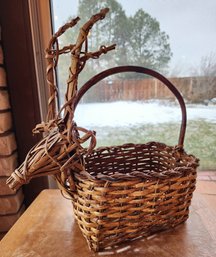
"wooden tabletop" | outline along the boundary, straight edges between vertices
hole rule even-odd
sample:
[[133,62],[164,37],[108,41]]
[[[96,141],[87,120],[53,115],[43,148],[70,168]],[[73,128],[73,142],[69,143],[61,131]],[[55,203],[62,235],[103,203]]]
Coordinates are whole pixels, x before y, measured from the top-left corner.
[[0,257],[79,257],[110,256],[127,257],[131,256],[160,257],[212,257],[216,256],[216,182],[212,181],[198,181],[190,210],[190,217],[187,222],[170,231],[163,232],[145,239],[140,239],[128,244],[123,244],[114,250],[110,249],[105,252],[95,253],[89,250],[87,244],[74,220],[71,203],[69,200],[64,199],[58,190],[46,190],[41,193],[2,240],[0,243]]

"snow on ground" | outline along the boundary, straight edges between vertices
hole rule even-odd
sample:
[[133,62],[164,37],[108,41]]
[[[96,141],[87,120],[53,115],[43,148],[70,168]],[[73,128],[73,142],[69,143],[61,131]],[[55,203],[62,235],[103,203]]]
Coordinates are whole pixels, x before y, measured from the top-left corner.
[[[110,126],[114,127],[147,124],[172,123],[180,122],[181,118],[181,114],[180,107],[177,105],[162,102],[158,101],[148,102],[117,101],[119,102],[103,103],[93,103],[79,104],[75,113],[75,120],[79,126],[89,127],[94,126]],[[187,111],[188,121],[193,120],[198,120],[202,119],[208,122],[216,123],[216,106],[192,105],[187,105]]]

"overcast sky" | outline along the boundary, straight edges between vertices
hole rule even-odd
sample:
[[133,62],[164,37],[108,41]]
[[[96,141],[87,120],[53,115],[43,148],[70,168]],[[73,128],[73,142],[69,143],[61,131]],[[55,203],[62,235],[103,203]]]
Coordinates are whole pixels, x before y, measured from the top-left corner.
[[[190,75],[192,68],[198,66],[202,57],[207,55],[212,52],[216,53],[216,0],[137,0],[118,0],[122,5],[127,15],[134,15],[139,8],[141,8],[155,18],[160,22],[161,30],[165,31],[170,36],[170,43],[173,54],[172,60],[170,64],[170,69],[171,73],[180,73],[176,75],[180,75],[185,76]],[[53,0],[56,27],[58,27],[64,23],[68,16],[76,15],[78,0]]]

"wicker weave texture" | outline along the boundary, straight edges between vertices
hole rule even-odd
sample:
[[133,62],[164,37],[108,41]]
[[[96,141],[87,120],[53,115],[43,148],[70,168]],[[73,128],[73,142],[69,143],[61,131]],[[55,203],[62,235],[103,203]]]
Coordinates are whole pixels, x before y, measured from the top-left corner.
[[77,186],[77,192],[73,197],[74,212],[80,228],[86,238],[91,249],[97,251],[121,242],[133,240],[139,237],[149,235],[162,230],[174,227],[183,222],[188,218],[189,208],[193,192],[195,188],[197,162],[195,157],[182,152],[180,157],[179,152],[173,147],[169,147],[160,143],[153,142],[146,144],[128,144],[121,146],[101,148],[95,151],[85,159],[85,171],[75,173],[75,182]]

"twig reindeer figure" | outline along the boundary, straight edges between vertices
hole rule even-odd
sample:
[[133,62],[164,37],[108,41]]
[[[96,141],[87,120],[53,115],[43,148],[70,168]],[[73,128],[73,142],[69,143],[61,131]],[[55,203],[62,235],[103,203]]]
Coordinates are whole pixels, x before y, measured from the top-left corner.
[[[200,161],[194,156],[186,153],[183,147],[186,128],[186,109],[184,101],[180,93],[170,81],[155,71],[139,66],[120,66],[111,68],[96,75],[88,81],[77,92],[77,80],[79,75],[89,58],[99,58],[101,54],[105,53],[115,48],[115,45],[103,46],[96,52],[88,52],[87,36],[94,23],[104,18],[109,9],[103,9],[89,20],[81,29],[75,44],[59,49],[58,38],[64,31],[78,23],[78,17],[62,27],[51,40],[47,53],[48,65],[47,74],[50,93],[47,122],[37,125],[33,132],[45,132],[45,136],[39,143],[30,150],[24,162],[11,176],[7,182],[11,188],[17,189],[23,184],[28,182],[31,178],[43,175],[54,174],[60,188],[71,196],[76,220],[91,249],[98,251],[125,241],[132,241],[137,238],[148,236],[158,231],[172,228],[187,220],[189,213],[189,208],[196,181],[196,169]],[[73,120],[75,108],[82,96],[94,85],[99,81],[109,76],[122,72],[134,72],[143,73],[154,77],[161,81],[176,96],[181,108],[182,118],[178,142],[177,146],[168,146],[159,142],[150,142],[142,144],[130,143],[118,146],[102,147],[94,149],[96,145],[95,132],[78,127]],[[56,107],[57,89],[54,80],[54,70],[58,62],[58,56],[70,51],[72,59],[65,100],[65,104],[57,115]],[[88,148],[83,148],[82,144],[86,141],[90,142]],[[59,114],[64,111],[63,119]]]
[[[87,61],[91,58],[95,59],[100,57],[100,55],[105,54],[109,51],[115,49],[115,45],[107,46],[101,46],[99,50],[95,52],[88,52],[88,36],[89,32],[95,23],[103,19],[110,9],[106,8],[101,10],[98,14],[92,16],[81,28],[75,43],[59,49],[58,38],[67,30],[76,25],[80,18],[78,17],[63,26],[54,34],[49,43],[48,49],[46,50],[47,68],[47,80],[49,87],[49,93],[47,121],[39,124],[33,129],[33,133],[45,133],[44,138],[29,151],[24,161],[12,174],[7,181],[9,187],[16,190],[21,186],[29,182],[32,178],[51,174],[55,176],[60,188],[68,189],[70,191],[74,189],[73,184],[73,180],[71,174],[71,170],[77,170],[82,169],[80,162],[80,157],[89,152],[96,146],[95,132],[87,130],[83,128],[77,127],[73,120],[74,112],[73,99],[77,92],[78,76],[83,69]],[[55,83],[55,69],[58,63],[58,56],[66,53],[71,53],[71,65],[69,69],[69,77],[67,83],[67,91],[65,97],[65,104],[57,114],[57,100],[58,94],[57,87]],[[88,140],[90,140],[88,149],[82,147],[82,144]],[[80,130],[84,134],[81,138],[79,135]],[[59,115],[64,111],[63,118]]]

